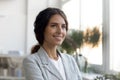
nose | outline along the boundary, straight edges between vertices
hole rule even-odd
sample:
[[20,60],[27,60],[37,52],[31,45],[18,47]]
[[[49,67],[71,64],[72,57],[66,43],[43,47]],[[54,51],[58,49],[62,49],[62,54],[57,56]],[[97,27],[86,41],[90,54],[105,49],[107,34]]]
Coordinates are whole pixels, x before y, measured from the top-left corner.
[[62,33],[62,27],[60,26],[58,26],[57,31],[57,33],[60,33],[58,34]]

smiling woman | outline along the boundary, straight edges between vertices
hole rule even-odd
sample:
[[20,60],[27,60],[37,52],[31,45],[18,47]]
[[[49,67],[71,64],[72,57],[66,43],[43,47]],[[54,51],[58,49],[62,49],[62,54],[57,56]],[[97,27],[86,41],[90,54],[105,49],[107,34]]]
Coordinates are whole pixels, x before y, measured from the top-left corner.
[[23,64],[23,65],[25,72],[26,80],[82,80],[82,77],[77,65],[76,62],[73,57],[67,54],[65,54],[61,53],[58,49],[58,46],[60,46],[64,40],[65,39],[68,28],[68,24],[66,16],[63,11],[57,8],[46,8],[46,9],[40,12],[36,18],[34,25],[34,30],[36,38],[38,42],[38,45],[32,48],[33,51],[35,48],[34,54],[30,55],[24,59]]

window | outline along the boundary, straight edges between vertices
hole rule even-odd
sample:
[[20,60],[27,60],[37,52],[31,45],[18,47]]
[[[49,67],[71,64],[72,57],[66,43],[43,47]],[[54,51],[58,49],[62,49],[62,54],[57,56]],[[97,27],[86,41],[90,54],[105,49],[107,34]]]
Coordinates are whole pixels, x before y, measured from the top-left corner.
[[120,2],[119,0],[69,0],[68,2],[63,5],[63,11],[64,9],[68,17],[70,25],[70,28],[74,29],[78,29],[83,30],[87,29],[88,27],[91,28],[95,26],[99,26],[101,31],[102,33],[103,31],[103,43],[102,41],[98,48],[91,48],[87,47],[87,46],[81,49],[81,53],[88,59],[89,63],[94,64],[99,66],[96,67],[95,65],[95,68],[103,70],[103,72],[108,72],[108,73],[112,71],[120,71],[120,60],[119,56],[120,56],[119,50],[120,38],[119,36],[120,32],[119,28],[120,24],[119,23],[120,15],[120,10],[118,9],[120,6],[119,4]]
[[[102,0],[81,0],[81,29],[84,30],[88,28],[92,28],[96,26],[99,27],[100,30],[102,30]],[[82,49],[83,56],[84,54],[88,59],[89,62],[93,64],[96,64],[101,65],[102,63],[102,44],[101,42],[99,46],[95,48],[91,48],[87,47],[87,46]]]
[[119,21],[120,17],[119,13],[120,15],[120,10],[118,9],[120,6],[119,4],[120,2],[119,0],[110,0],[110,69],[114,71],[120,71],[120,56],[119,58],[120,54],[119,51],[120,53],[119,48],[120,50],[119,46],[120,42],[120,37],[119,36],[120,32],[119,28],[120,26]]
[[[63,4],[63,6],[62,7],[65,12],[66,12],[68,19],[70,25],[69,25],[71,29],[79,29],[84,31],[85,30],[88,28],[92,28],[96,26],[99,27],[99,28],[102,33],[102,0],[69,0],[67,3]],[[99,46],[95,48],[85,47],[81,48],[81,52],[83,56],[84,55],[87,58],[89,63],[101,65],[102,63],[102,41]]]
[[79,29],[80,27],[80,0],[68,0],[68,2],[63,4],[62,8],[67,15],[68,21],[69,21],[69,25],[70,29]]

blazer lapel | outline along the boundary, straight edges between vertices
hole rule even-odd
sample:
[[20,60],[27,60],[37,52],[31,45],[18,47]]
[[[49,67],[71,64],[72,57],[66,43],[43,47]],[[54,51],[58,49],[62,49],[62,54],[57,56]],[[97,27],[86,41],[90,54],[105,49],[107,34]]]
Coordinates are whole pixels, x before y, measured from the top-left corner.
[[[62,61],[64,68],[66,76],[66,80],[72,80],[72,78],[70,74],[71,74],[69,65],[68,61],[67,61],[65,56],[61,54]],[[63,52],[63,54],[64,54],[64,53]],[[69,73],[69,74],[68,75],[68,73]]]
[[50,61],[49,64],[46,66],[44,67],[47,69],[55,76],[59,79],[62,80],[63,80],[63,79],[60,73],[53,64],[52,65]]
[[55,76],[56,76],[58,79],[63,80],[62,76],[61,75],[57,69],[52,63],[49,59],[49,58],[45,50],[41,47],[38,52],[38,54],[44,67],[45,68]]

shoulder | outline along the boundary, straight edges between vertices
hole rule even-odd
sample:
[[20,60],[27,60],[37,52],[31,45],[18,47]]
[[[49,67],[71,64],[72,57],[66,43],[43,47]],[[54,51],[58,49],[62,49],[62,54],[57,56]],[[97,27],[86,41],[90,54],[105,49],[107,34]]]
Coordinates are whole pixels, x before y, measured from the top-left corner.
[[29,63],[34,63],[37,57],[37,53],[33,54],[31,54],[27,56],[23,59],[23,65]]
[[75,58],[73,57],[74,56],[66,53],[61,53],[61,56],[65,59],[69,61],[74,63],[75,62]]
[[66,65],[64,65],[70,68],[68,69],[71,69],[74,73],[74,71],[79,72],[77,63],[74,57],[72,56],[74,55],[65,54],[61,54],[63,60]]
[[61,53],[61,56],[63,56],[67,58],[73,58],[73,56],[69,54],[65,53]]

